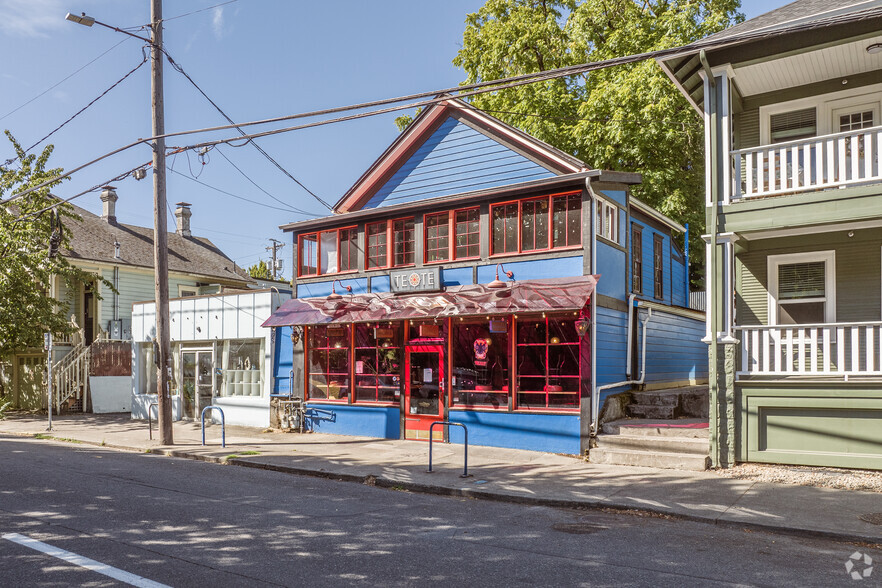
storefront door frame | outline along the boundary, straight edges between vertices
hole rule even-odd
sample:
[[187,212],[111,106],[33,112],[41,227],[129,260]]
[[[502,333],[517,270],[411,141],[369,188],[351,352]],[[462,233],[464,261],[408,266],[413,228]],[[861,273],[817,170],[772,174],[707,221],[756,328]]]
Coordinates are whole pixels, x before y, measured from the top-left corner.
[[[405,370],[404,374],[405,390],[404,413],[404,439],[428,440],[430,423],[444,420],[447,401],[446,362],[445,345],[435,344],[405,345]],[[433,407],[432,398],[421,397],[419,390],[415,389],[414,383],[421,383],[432,392],[432,388],[437,387],[437,407]],[[429,358],[412,358],[412,354],[437,354],[437,362]],[[432,434],[438,440],[444,440],[443,428],[436,428]],[[415,368],[422,371],[415,374],[411,371],[414,361],[420,361]],[[427,369],[437,370],[436,374],[428,375]]]

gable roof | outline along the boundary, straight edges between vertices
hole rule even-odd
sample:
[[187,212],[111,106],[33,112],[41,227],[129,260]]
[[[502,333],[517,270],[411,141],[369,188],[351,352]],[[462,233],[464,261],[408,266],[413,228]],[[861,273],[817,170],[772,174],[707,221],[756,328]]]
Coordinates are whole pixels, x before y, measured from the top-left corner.
[[[537,179],[588,170],[582,161],[495,118],[455,98],[448,98],[426,108],[365,172],[334,206],[334,213],[350,212],[368,206],[378,206],[394,193],[393,201],[405,201],[425,197],[435,197],[485,187],[489,184],[504,185],[515,180]],[[438,159],[441,151],[450,150],[444,157],[452,164],[451,155],[460,146],[483,143],[483,146],[473,147],[472,151],[494,145],[499,151],[508,151],[508,170],[496,174],[497,178],[491,181],[485,169],[467,169],[481,164],[478,155],[485,155],[487,162],[492,161],[488,153],[476,154],[463,158],[467,163],[457,163],[458,173],[432,177],[425,169],[427,159],[431,157]],[[416,193],[411,175],[424,175],[420,186],[433,188]],[[442,169],[433,173],[444,173]]]
[[[70,237],[70,249],[62,253],[71,261],[79,260],[142,268],[153,268],[153,229],[120,223],[109,223],[98,216],[76,205],[72,205],[75,213],[80,216],[81,220],[65,219],[65,227]],[[168,233],[168,267],[170,272],[192,275],[226,283],[244,285],[254,281],[208,239],[196,237],[184,237],[175,233]],[[120,243],[120,258],[114,258],[115,242]]]

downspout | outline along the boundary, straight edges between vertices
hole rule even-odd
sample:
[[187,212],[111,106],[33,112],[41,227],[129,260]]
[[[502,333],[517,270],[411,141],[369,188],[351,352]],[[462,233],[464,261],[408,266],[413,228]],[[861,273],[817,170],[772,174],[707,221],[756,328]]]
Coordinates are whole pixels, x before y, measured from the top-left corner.
[[632,361],[633,327],[635,293],[631,293],[628,298],[628,317],[627,330],[626,375],[626,379],[630,380],[632,376]]
[[[596,380],[596,330],[597,318],[596,311],[597,307],[596,302],[597,295],[596,290],[591,297],[590,307],[591,315],[590,337],[591,387],[591,400],[592,404],[591,413],[592,422],[590,430],[590,436],[596,436],[596,429],[598,406]],[[597,230],[595,224],[597,216],[597,198],[591,183],[591,178],[587,178],[585,182],[588,193],[591,199],[591,275],[597,274],[597,242],[596,238]]]
[[[635,380],[629,379],[625,381],[614,383],[604,385],[596,388],[596,393],[593,399],[595,406],[599,406],[599,393],[606,390],[628,385],[643,385],[646,374],[646,359],[647,325],[652,315],[652,309],[648,307],[646,316],[642,321],[641,364],[641,371],[639,379]],[[598,410],[594,410],[592,414],[592,431],[594,436],[598,435],[599,419]]]
[[689,239],[690,235],[689,230],[689,223],[685,223],[685,229],[684,252],[685,274],[686,307],[691,309],[690,302],[690,260]]
[[707,78],[708,86],[711,90],[706,96],[707,103],[710,151],[708,155],[710,182],[710,249],[707,262],[706,289],[708,293],[707,299],[710,336],[709,388],[710,407],[709,414],[711,420],[710,433],[711,458],[713,466],[719,466],[719,445],[718,429],[719,423],[718,396],[719,392],[718,379],[718,353],[717,336],[719,329],[718,325],[717,306],[714,297],[718,295],[715,288],[718,220],[718,183],[717,170],[718,166],[717,133],[717,119],[716,82],[704,50],[701,50],[699,57]]

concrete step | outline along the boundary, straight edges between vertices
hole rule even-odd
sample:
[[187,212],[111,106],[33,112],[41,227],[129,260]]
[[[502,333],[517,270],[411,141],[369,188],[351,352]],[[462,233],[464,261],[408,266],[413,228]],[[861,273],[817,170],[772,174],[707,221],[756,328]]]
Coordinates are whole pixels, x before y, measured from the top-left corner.
[[608,435],[625,434],[633,436],[638,435],[656,437],[662,436],[687,437],[709,439],[709,429],[707,425],[708,419],[690,418],[682,419],[625,419],[603,423],[602,432]]
[[656,452],[595,447],[590,450],[589,457],[589,462],[616,465],[636,466],[697,471],[702,471],[708,468],[709,457],[700,455],[677,453]]
[[645,451],[650,452],[677,453],[706,456],[709,450],[708,438],[698,437],[663,436],[633,435],[621,434],[601,434],[596,437],[597,447],[605,449],[615,449]]
[[664,391],[654,392],[632,392],[633,404],[640,405],[673,406],[678,406],[680,402],[680,393],[673,391]]
[[665,419],[674,419],[681,415],[681,412],[678,405],[636,404],[629,404],[627,407],[627,412],[629,416],[636,418]]

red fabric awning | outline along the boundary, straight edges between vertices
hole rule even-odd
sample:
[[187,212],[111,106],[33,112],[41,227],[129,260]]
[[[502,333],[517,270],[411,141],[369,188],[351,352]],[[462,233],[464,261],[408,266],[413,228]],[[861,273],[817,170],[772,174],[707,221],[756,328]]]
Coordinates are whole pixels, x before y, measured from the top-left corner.
[[586,304],[594,290],[599,275],[509,282],[504,288],[492,289],[485,284],[448,287],[445,291],[420,294],[375,293],[354,295],[344,294],[338,299],[318,298],[292,299],[282,304],[261,326],[267,327],[384,321],[454,316],[491,315],[579,310]]

